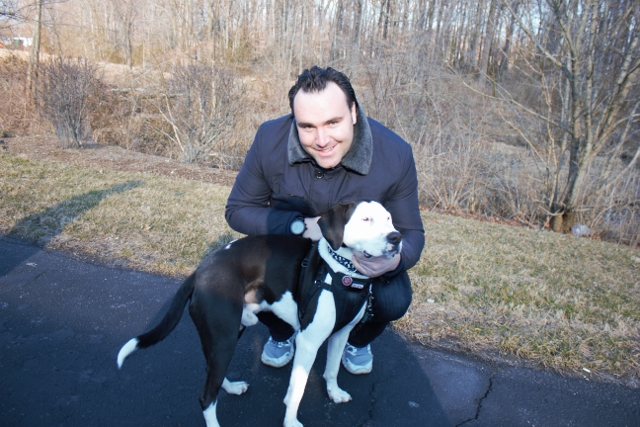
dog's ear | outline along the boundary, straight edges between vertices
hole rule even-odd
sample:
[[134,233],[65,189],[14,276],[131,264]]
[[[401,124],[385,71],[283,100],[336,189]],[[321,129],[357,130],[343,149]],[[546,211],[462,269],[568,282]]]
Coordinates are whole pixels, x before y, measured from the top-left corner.
[[329,243],[333,250],[337,250],[343,244],[344,230],[345,226],[351,217],[356,206],[358,204],[352,201],[351,203],[339,204],[334,206],[327,212],[321,215],[318,221],[323,236]]

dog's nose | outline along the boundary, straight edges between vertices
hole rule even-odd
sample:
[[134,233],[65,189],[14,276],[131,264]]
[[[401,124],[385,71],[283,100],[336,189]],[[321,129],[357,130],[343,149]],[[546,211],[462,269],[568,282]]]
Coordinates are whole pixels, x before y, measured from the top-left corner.
[[392,244],[394,245],[398,245],[401,241],[402,240],[402,236],[400,232],[394,231],[396,232],[392,232],[387,235],[387,241]]

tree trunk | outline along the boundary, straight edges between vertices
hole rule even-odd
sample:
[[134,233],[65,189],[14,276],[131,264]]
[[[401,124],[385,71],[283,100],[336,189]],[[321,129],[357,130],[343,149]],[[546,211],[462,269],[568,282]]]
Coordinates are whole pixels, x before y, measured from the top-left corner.
[[495,25],[495,20],[496,0],[490,0],[489,10],[486,22],[486,32],[482,48],[479,69],[480,70],[479,77],[480,83],[484,85],[486,81],[486,76],[490,75],[489,66],[489,58],[494,41]]
[[38,71],[41,34],[41,23],[43,0],[36,0],[36,13],[34,25],[33,38],[27,74],[27,96],[35,105]]

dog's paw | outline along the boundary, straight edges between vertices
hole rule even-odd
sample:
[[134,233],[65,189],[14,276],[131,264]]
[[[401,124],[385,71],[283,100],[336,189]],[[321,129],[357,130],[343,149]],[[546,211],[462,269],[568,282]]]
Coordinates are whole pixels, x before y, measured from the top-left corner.
[[303,424],[301,423],[296,419],[289,421],[285,419],[284,424],[283,422],[283,427],[303,427]]
[[241,381],[231,382],[225,378],[223,382],[222,387],[227,393],[234,395],[240,395],[246,392],[248,388],[249,384],[245,381]]
[[351,401],[352,399],[351,395],[347,392],[337,387],[335,388],[328,388],[327,391],[331,400],[335,403],[343,403]]

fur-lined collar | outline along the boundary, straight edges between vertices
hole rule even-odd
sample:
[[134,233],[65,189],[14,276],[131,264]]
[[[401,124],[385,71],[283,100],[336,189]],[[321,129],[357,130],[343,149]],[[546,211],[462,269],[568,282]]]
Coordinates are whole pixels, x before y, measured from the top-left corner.
[[[361,107],[357,107],[357,121],[354,127],[354,138],[351,147],[340,163],[344,167],[363,175],[368,174],[371,165],[373,153],[373,140],[371,131],[368,120]],[[313,160],[311,156],[303,149],[300,142],[294,117],[291,126],[288,139],[288,160],[290,165],[307,160]]]

